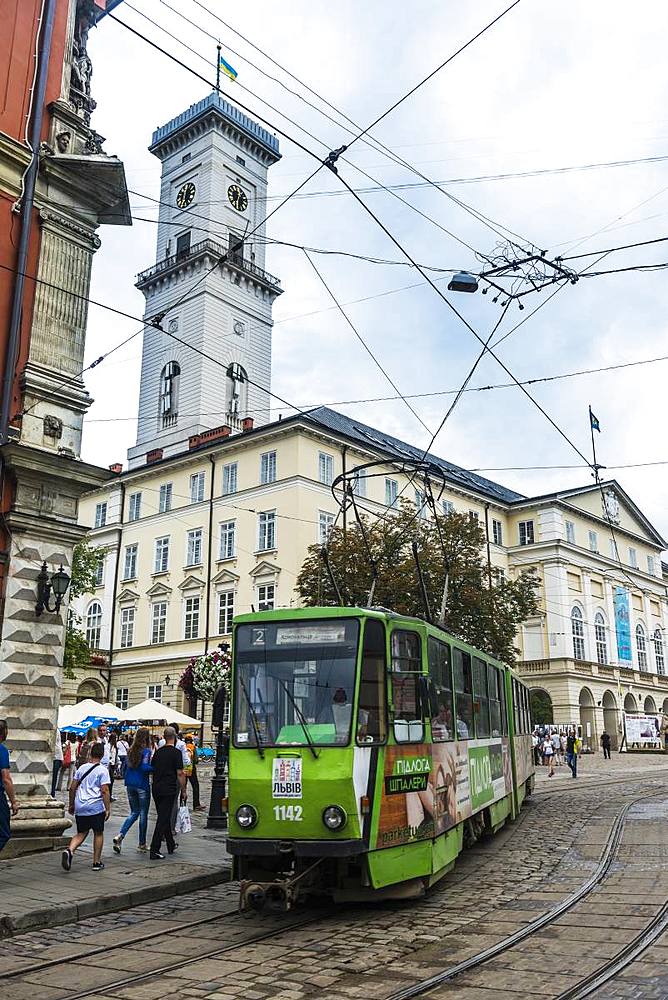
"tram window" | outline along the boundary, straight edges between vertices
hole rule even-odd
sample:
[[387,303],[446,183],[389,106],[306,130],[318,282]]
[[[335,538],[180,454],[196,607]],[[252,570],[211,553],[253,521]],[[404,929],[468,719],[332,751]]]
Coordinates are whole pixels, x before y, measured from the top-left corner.
[[531,731],[530,723],[530,709],[528,688],[526,686],[522,685],[524,712],[524,726],[523,731],[526,735]]
[[422,667],[421,658],[421,648],[420,637],[417,633],[403,630],[394,630],[391,637],[392,665],[392,671],[421,672]]
[[516,678],[512,678],[512,693],[513,711],[514,729],[515,735],[521,731],[521,724],[519,712],[518,685]]
[[391,674],[393,714],[393,729],[394,737],[397,743],[409,743],[422,742],[424,738],[424,727],[421,702],[421,675],[415,672],[400,672],[396,671]]
[[468,739],[473,737],[473,707],[471,667],[471,655],[454,646],[453,652],[456,722],[456,734],[458,739]]
[[435,705],[432,711],[431,722],[432,738],[434,742],[442,742],[454,739],[453,708],[452,682],[450,649],[449,645],[433,637],[428,637],[428,658],[429,674],[435,697]]
[[503,732],[501,710],[500,673],[497,668],[490,664],[487,664],[488,686],[490,721],[490,737],[497,737],[501,736]]
[[366,745],[385,742],[387,736],[386,713],[386,662],[385,629],[381,622],[369,618],[365,626],[362,656],[362,664],[359,691],[357,725],[357,743]]
[[509,731],[508,725],[506,696],[505,673],[503,670],[498,670],[499,686],[499,693],[501,712],[501,731],[502,735],[508,735]]
[[486,663],[478,657],[473,657],[473,686],[474,698],[473,703],[475,723],[476,738],[488,738],[490,733],[489,710]]

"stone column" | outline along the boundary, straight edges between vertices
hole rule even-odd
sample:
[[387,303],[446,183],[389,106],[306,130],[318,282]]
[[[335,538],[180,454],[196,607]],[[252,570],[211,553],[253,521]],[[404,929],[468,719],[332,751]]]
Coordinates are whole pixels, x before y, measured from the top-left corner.
[[7,741],[20,808],[19,814],[12,822],[12,839],[2,856],[54,845],[54,840],[71,824],[61,802],[51,798],[50,787],[62,674],[67,598],[58,615],[46,611],[36,616],[37,576],[44,561],[50,574],[61,565],[70,573],[73,546],[87,531],[77,524],[78,499],[83,493],[101,485],[110,475],[103,469],[16,443],[4,450],[8,483],[14,488],[14,503],[6,518],[11,540],[3,619],[0,635],[0,716],[6,718],[10,734]]

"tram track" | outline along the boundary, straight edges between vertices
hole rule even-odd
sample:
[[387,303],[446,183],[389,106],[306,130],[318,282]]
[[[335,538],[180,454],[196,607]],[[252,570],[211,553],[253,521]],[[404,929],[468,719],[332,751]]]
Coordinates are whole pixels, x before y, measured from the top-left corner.
[[[604,881],[615,859],[623,834],[630,810],[642,802],[657,797],[661,792],[655,791],[639,796],[625,805],[617,816],[609,835],[596,870],[581,886],[559,903],[518,930],[485,949],[429,977],[385,996],[382,1000],[409,1000],[435,991],[463,974],[480,968],[494,958],[510,951],[522,942],[548,927],[583,900]],[[594,995],[599,989],[631,964],[664,933],[668,926],[668,900],[643,929],[617,953],[600,967],[581,979],[579,983],[555,996],[554,1000],[583,1000]]]

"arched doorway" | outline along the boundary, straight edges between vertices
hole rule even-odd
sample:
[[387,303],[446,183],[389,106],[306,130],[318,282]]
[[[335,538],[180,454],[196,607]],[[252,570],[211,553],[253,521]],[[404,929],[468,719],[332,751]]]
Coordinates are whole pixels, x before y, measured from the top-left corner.
[[647,714],[656,714],[657,711],[656,704],[652,696],[647,696],[644,701],[643,711]]
[[602,698],[604,730],[610,735],[611,741],[611,748],[617,750],[619,745],[620,723],[615,695],[610,691],[605,691]]
[[595,722],[595,704],[593,696],[589,688],[583,687],[580,692],[579,698],[580,714],[580,723],[582,727],[582,734],[583,744],[591,746],[593,749],[597,744],[597,736]]
[[630,693],[625,696],[624,703],[624,711],[630,713],[637,712],[638,710],[636,700],[634,696]]
[[529,693],[530,695],[530,709],[532,725],[552,725],[554,720],[553,717],[553,709],[551,697],[546,690],[539,688],[532,688]]
[[665,697],[662,707],[662,711],[664,715],[668,716],[668,696],[666,699]]
[[105,699],[105,693],[101,683],[91,679],[87,679],[80,684],[77,690],[76,699],[77,703],[89,698],[102,703]]

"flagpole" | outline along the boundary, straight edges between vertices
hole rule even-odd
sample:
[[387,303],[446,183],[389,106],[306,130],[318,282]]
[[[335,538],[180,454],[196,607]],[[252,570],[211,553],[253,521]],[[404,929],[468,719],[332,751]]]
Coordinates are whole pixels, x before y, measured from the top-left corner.
[[216,91],[220,94],[220,74],[221,58],[222,48],[219,42],[217,46],[217,53],[216,76]]
[[594,433],[593,416],[591,406],[589,406],[589,419],[592,448],[593,458],[593,466],[596,484],[600,484],[599,466],[597,462]]

